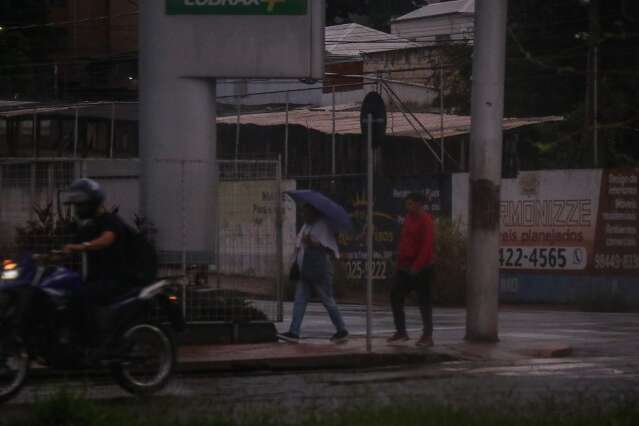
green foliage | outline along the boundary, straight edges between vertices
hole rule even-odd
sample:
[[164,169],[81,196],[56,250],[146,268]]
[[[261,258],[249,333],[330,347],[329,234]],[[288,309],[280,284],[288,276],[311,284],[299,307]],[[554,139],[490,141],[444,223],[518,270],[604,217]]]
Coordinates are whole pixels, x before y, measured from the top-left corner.
[[[523,409],[504,400],[499,407],[456,407],[448,404],[395,402],[391,405],[383,406],[369,404],[324,415],[307,410],[295,416],[302,419],[294,423],[303,426],[427,426],[431,425],[468,426],[629,426],[639,423],[639,411],[635,398],[621,404],[597,400],[583,400],[583,406],[575,408],[550,399],[529,404]],[[139,426],[212,426],[252,425],[272,426],[291,424],[283,410],[272,410],[267,415],[250,411],[237,415],[235,419],[225,416],[199,413],[202,408],[191,410],[177,399],[171,404],[171,400],[132,404],[95,402],[85,399],[82,395],[61,390],[49,399],[38,402],[22,416],[4,417],[0,421],[0,426],[111,426],[116,425]]]
[[445,218],[439,218],[437,221],[435,235],[435,278],[432,286],[433,296],[433,303],[440,305],[462,305],[465,301],[466,277],[466,239],[459,222],[455,222]]
[[594,83],[593,48],[599,47],[598,83],[598,139],[599,167],[636,166],[639,162],[639,131],[639,117],[636,112],[636,95],[639,91],[639,48],[631,29],[636,26],[636,3],[625,0],[592,0],[588,2],[569,0],[559,2],[551,0],[521,0],[509,3],[509,19],[505,99],[505,116],[535,116],[558,115],[565,117],[565,121],[558,125],[542,125],[546,129],[535,142],[521,150],[519,156],[523,163],[536,163],[523,168],[585,168],[594,166],[594,128],[593,121]]
[[[437,52],[442,63],[446,65],[444,79],[444,106],[446,113],[463,114],[470,114],[470,106],[472,83],[472,61],[473,47],[465,44],[451,44],[438,47]],[[439,96],[433,103],[434,107],[440,104]],[[439,87],[439,80],[437,82],[435,87]],[[440,73],[436,73],[438,79]]]
[[181,420],[179,414],[165,415],[157,413],[163,410],[159,407],[147,410],[135,410],[118,407],[112,407],[89,400],[81,393],[61,389],[51,397],[35,403],[26,416],[0,420],[0,426],[112,426],[116,425],[139,426],[232,426],[232,421],[215,416],[208,418]]
[[332,25],[350,22],[352,17],[357,16],[367,16],[370,20],[369,25],[377,29],[389,32],[391,19],[409,12],[426,3],[425,1],[417,0],[327,0],[326,4],[327,8],[326,20],[328,25]]
[[66,243],[70,242],[70,238],[73,228],[73,220],[69,210],[61,211],[56,214],[54,207],[52,202],[48,202],[44,207],[34,206],[32,208],[34,219],[27,221],[26,225],[16,227],[16,244],[19,250],[34,252],[45,252],[54,249],[59,249]]
[[[60,39],[64,37],[65,30],[57,27],[49,27],[42,25],[49,21],[48,10],[49,2],[45,0],[3,0],[0,4],[0,23],[5,29],[0,32],[0,92],[0,97],[21,99],[26,98],[42,98],[51,95],[52,90],[53,66],[43,66],[49,59],[50,51],[59,44]],[[20,27],[37,25],[37,27],[25,29],[12,29],[12,27]]]

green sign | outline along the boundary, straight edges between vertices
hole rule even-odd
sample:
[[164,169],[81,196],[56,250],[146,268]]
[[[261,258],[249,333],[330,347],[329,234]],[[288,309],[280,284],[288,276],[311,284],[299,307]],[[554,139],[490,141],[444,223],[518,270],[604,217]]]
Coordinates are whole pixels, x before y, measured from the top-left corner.
[[168,15],[305,15],[307,12],[307,4],[308,0],[166,0],[166,10]]

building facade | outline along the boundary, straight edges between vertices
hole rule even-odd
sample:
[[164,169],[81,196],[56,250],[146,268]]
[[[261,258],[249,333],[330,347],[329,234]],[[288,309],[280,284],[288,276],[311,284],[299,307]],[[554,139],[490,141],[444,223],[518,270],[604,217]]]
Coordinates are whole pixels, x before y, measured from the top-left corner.
[[391,24],[391,32],[395,35],[421,43],[434,44],[453,41],[462,42],[472,41],[474,30],[474,20],[475,0],[456,0],[430,4],[393,20]]

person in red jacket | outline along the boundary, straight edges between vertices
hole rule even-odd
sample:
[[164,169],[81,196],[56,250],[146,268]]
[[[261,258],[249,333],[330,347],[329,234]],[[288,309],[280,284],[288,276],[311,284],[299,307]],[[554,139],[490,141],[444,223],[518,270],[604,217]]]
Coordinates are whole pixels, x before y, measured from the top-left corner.
[[405,202],[407,213],[401,232],[398,249],[398,255],[396,279],[391,291],[391,303],[396,330],[395,334],[387,340],[391,342],[397,342],[410,340],[405,327],[404,298],[412,291],[416,291],[423,323],[423,335],[417,342],[417,346],[428,347],[433,346],[432,334],[433,330],[432,317],[431,285],[433,270],[433,253],[434,229],[432,216],[424,210],[424,197],[418,193],[411,193],[406,198]]

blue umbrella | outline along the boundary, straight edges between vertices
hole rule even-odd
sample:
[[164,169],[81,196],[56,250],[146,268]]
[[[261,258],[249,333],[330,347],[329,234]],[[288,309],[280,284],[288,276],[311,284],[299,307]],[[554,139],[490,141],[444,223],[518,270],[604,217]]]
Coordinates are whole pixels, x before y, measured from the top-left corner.
[[353,227],[350,216],[343,207],[321,193],[313,190],[296,190],[292,191],[285,191],[295,202],[308,204],[320,212],[328,224],[335,232],[346,231],[351,231]]

